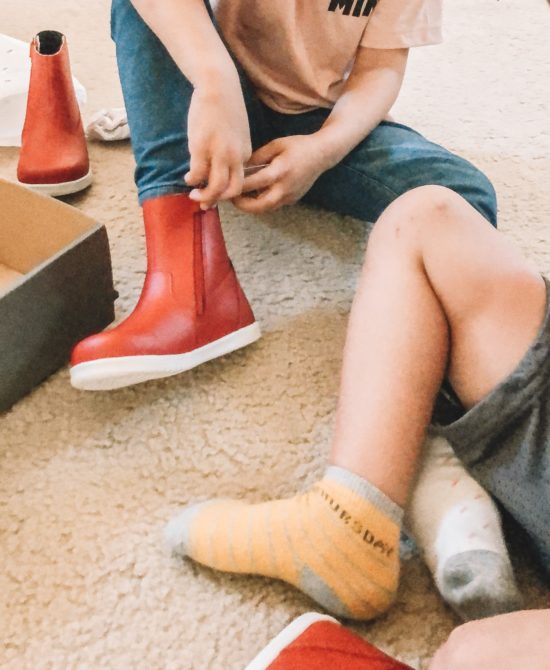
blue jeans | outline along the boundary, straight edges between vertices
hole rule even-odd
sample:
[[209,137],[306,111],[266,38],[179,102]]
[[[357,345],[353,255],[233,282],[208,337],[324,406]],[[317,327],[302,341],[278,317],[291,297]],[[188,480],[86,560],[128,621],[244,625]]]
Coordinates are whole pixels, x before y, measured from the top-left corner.
[[[136,167],[135,177],[140,202],[162,195],[190,191],[182,179],[190,164],[187,131],[187,118],[193,87],[176,65],[160,41],[144,22],[128,0],[112,0],[112,36],[116,44],[118,66],[127,112]],[[441,185],[456,191],[496,227],[496,197],[494,189],[487,177],[466,160],[429,141],[417,132],[402,124],[384,121],[338,164],[321,175],[303,199],[305,203],[374,223],[391,202],[407,191],[423,185]],[[314,133],[322,126],[330,111],[322,108],[299,114],[282,114],[271,109],[259,100],[241,67],[237,64],[250,125],[252,145],[255,149],[278,137]],[[209,2],[204,1],[212,17]]]

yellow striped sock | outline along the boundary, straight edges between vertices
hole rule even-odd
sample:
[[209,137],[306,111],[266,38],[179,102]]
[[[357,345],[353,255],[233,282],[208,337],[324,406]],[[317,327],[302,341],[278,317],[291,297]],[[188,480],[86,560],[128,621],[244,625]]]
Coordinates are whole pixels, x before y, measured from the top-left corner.
[[166,529],[166,538],[173,551],[215,569],[237,573],[258,574],[283,580],[301,589],[326,609],[341,617],[360,619],[371,619],[384,612],[394,600],[399,578],[399,544],[402,509],[366,480],[342,468],[333,466],[328,468],[324,478],[305,493],[292,498],[251,505],[232,500],[214,500],[189,507],[169,523]]

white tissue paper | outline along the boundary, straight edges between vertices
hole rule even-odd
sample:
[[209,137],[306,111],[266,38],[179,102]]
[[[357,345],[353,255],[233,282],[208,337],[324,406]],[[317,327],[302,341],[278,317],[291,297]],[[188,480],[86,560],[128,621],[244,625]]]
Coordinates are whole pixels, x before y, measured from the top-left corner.
[[91,117],[86,130],[88,138],[101,141],[118,141],[128,139],[130,135],[125,107],[118,108],[105,108],[98,111]]
[[[30,75],[30,59],[29,54],[30,44],[0,33],[0,146],[21,146],[21,134],[25,117],[27,97]],[[86,101],[86,90],[73,76],[73,82],[78,102],[82,107]]]

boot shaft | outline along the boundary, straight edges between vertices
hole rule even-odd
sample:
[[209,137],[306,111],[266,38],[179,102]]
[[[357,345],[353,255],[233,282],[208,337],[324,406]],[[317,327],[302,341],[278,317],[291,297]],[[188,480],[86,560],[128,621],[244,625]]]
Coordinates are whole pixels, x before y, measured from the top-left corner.
[[55,31],[42,31],[35,36],[30,46],[31,70],[25,127],[23,133],[24,134],[38,125],[42,126],[46,133],[48,129],[54,132],[65,131],[74,132],[81,126],[81,117],[72,79],[67,41],[64,35]]
[[191,279],[196,284],[204,284],[203,290],[207,293],[215,289],[231,269],[217,208],[204,211],[185,194],[176,194],[146,200],[143,206],[146,240],[148,273],[161,272],[170,273],[176,286],[187,285]]
[[184,193],[148,199],[143,206],[148,263],[145,280],[139,301],[130,316],[112,330],[87,338],[76,347],[72,355],[72,381],[77,387],[90,389],[115,388],[175,374],[252,343],[260,336],[260,330],[227,253],[217,210],[203,211]]
[[35,36],[30,47],[31,71],[25,121],[22,136],[22,145],[17,170],[19,181],[49,195],[69,194],[86,187],[92,181],[86,142],[79,108],[72,80],[66,38],[56,31],[42,31]]
[[229,321],[235,320],[234,328],[254,322],[253,313],[237,278],[227,252],[217,207],[205,212],[185,194],[174,194],[146,200],[143,206],[147,254],[147,273],[142,300],[148,300],[149,295],[156,292],[156,277],[169,275],[174,299],[185,309],[191,308],[198,319],[199,331],[204,323],[205,332],[210,332],[214,324],[222,330]]

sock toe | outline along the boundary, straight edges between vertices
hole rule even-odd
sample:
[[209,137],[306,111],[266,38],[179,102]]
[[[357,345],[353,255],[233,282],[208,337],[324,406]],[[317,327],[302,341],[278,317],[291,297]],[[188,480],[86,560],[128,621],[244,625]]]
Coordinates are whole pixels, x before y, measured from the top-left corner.
[[190,528],[196,516],[208,505],[216,501],[211,500],[200,503],[194,504],[184,508],[165,525],[163,533],[164,542],[173,555],[183,557],[188,555],[188,551],[190,540]]
[[438,576],[437,582],[442,595],[464,620],[479,619],[517,610],[523,605],[521,595],[517,587],[511,566],[507,558],[496,552],[485,550],[473,550],[454,555],[448,558]]

